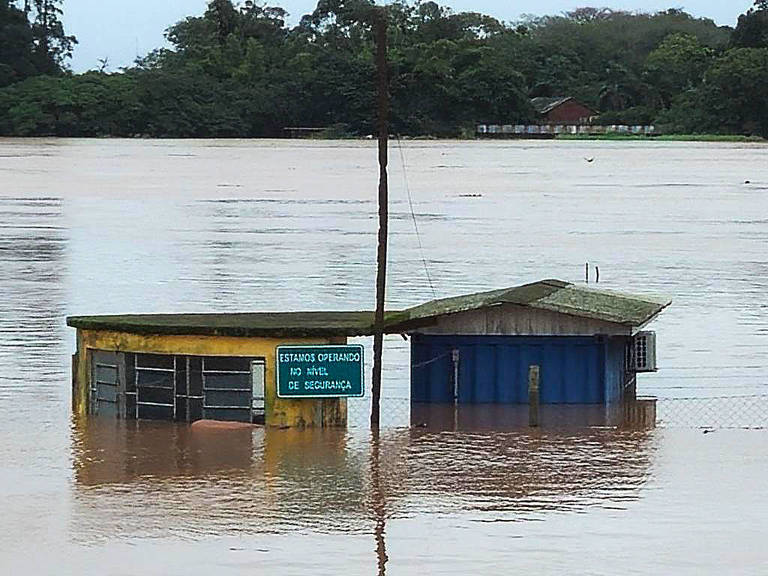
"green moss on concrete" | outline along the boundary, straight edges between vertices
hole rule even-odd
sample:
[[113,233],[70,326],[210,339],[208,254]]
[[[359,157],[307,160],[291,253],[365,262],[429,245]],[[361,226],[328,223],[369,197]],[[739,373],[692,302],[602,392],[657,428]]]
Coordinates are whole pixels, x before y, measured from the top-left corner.
[[373,332],[374,312],[287,312],[281,313],[189,314],[118,315],[112,316],[76,316],[67,319],[67,324],[76,328],[94,330],[106,330],[142,334],[211,335],[245,337],[323,337],[346,336],[350,337],[368,335]]

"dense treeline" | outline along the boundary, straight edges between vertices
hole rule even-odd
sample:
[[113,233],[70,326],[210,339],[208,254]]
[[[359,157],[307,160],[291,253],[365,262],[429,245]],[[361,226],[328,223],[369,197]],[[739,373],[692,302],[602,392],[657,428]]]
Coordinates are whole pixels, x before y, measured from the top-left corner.
[[[63,67],[76,39],[63,33],[58,0],[0,1],[0,133],[14,135],[203,137],[276,136],[287,126],[328,127],[331,135],[371,134],[375,107],[373,45],[369,22],[373,0],[319,0],[317,8],[293,27],[286,26],[286,13],[279,7],[227,0],[211,0],[204,15],[184,19],[165,32],[172,48],[156,50],[117,74],[96,70],[75,76]],[[768,134],[768,0],[759,0],[732,30],[674,9],[650,15],[591,8],[509,24],[479,13],[455,13],[430,1],[402,1],[389,4],[394,131],[412,135],[453,135],[470,132],[476,123],[521,123],[535,120],[530,97],[570,95],[601,111],[601,123],[656,124],[671,132]]]
[[43,74],[60,74],[65,60],[71,56],[76,39],[65,34],[60,18],[61,13],[60,0],[24,0],[20,6],[10,0],[0,0],[0,88],[30,77]]

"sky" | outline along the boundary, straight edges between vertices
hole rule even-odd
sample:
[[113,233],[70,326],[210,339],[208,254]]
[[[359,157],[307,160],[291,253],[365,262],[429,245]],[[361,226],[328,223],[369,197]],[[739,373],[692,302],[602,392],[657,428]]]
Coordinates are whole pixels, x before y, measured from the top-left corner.
[[[131,64],[137,55],[143,55],[151,50],[165,45],[163,33],[167,27],[187,16],[198,15],[204,11],[207,0],[133,0],[129,2],[113,0],[63,0],[64,21],[67,32],[78,37],[79,42],[70,65],[77,73],[99,66],[99,59],[107,58],[112,71]],[[617,9],[646,11],[651,12],[671,8],[682,8],[696,16],[710,18],[722,25],[735,26],[738,17],[754,4],[754,0],[514,0],[438,0],[439,4],[451,7],[456,11],[473,11],[485,13],[504,21],[514,21],[524,14],[542,15],[557,14],[582,6],[597,5]],[[303,14],[312,12],[318,0],[271,0],[268,4],[281,6],[290,13],[289,25],[295,24]]]

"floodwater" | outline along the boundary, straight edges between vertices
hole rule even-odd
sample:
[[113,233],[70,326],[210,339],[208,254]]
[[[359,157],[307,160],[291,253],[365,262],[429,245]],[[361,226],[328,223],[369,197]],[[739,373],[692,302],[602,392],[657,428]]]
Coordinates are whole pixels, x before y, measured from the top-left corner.
[[0,140],[0,574],[192,575],[199,574],[507,574],[518,570],[539,574],[765,574],[768,563],[768,431],[737,429],[765,425],[768,413],[768,146],[751,144],[523,142],[409,142],[392,148],[389,307],[408,306],[432,298],[550,278],[583,282],[585,261],[599,266],[601,287],[669,295],[675,303],[657,322],[660,373],[640,376],[639,392],[663,398],[665,427],[649,431],[578,425],[530,431],[487,418],[441,419],[438,426],[409,427],[408,344],[398,337],[386,339],[383,432],[376,438],[365,428],[366,401],[352,405],[349,431],[205,431],[163,423],[74,420],[70,412],[70,358],[75,341],[63,318],[75,314],[372,308],[374,302],[377,153],[368,142]]

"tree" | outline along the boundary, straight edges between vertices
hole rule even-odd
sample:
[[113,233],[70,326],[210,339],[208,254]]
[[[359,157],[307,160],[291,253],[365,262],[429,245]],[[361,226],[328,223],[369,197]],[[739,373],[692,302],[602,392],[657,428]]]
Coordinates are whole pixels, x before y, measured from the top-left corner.
[[35,50],[38,68],[41,72],[51,74],[59,73],[64,65],[65,60],[71,57],[73,48],[77,41],[75,37],[65,33],[60,17],[62,13],[60,6],[62,0],[34,0],[35,12],[35,17],[32,27],[35,43]]
[[702,45],[695,36],[683,34],[671,34],[654,51],[649,54],[645,67],[645,80],[659,91],[665,108],[669,107],[673,98],[678,94],[684,91],[693,89],[699,85],[714,56],[712,50]]
[[616,112],[641,104],[643,91],[640,79],[630,70],[618,62],[609,62],[604,73],[605,82],[600,89],[598,104],[601,111]]
[[223,45],[226,41],[230,34],[235,32],[237,25],[238,14],[231,0],[211,0],[208,5],[204,18],[214,22],[219,45]]
[[102,74],[95,71],[80,75],[40,76],[29,78],[0,91],[0,133],[21,136],[99,136],[103,135],[130,136],[138,132],[135,125],[136,119],[145,115],[137,96],[135,78],[126,74]]
[[652,122],[660,127],[664,133],[681,134],[716,133],[725,131],[716,118],[711,117],[704,108],[702,94],[700,89],[683,92],[674,97],[669,108],[662,110]]
[[703,99],[703,106],[715,125],[722,130],[737,133],[758,134],[768,138],[768,48],[739,48],[730,50],[715,62],[705,76]]
[[0,87],[6,86],[16,81],[22,80],[38,73],[35,63],[34,48],[34,38],[26,14],[15,6],[11,0],[0,0]]
[[733,33],[730,46],[738,48],[764,48],[768,47],[768,0],[758,0],[753,8],[739,17],[737,26]]
[[[122,74],[108,74],[105,60],[101,70],[83,75],[60,74],[75,41],[60,26],[61,0],[26,0],[26,12],[20,0],[0,0],[0,134],[201,136],[276,136],[287,126],[336,127],[349,134],[371,134],[375,129],[374,41],[370,30],[375,0],[318,0],[316,9],[289,29],[284,9],[254,0],[208,0],[202,14],[179,21],[165,32],[171,46],[153,51]],[[525,123],[533,120],[529,96],[572,96],[602,111],[601,122],[642,124],[657,118],[675,129],[763,132],[764,91],[760,52],[727,52],[732,30],[676,9],[651,14],[589,8],[507,24],[477,12],[455,12],[434,0],[394,0],[386,3],[389,22],[389,59],[392,70],[392,129],[403,135],[456,135],[472,130],[477,123]],[[761,0],[743,17],[733,41],[738,44],[763,46],[768,0]]]
[[583,7],[565,13],[567,18],[573,21],[581,23],[589,23],[604,20],[609,20],[614,16],[615,12],[608,8]]

